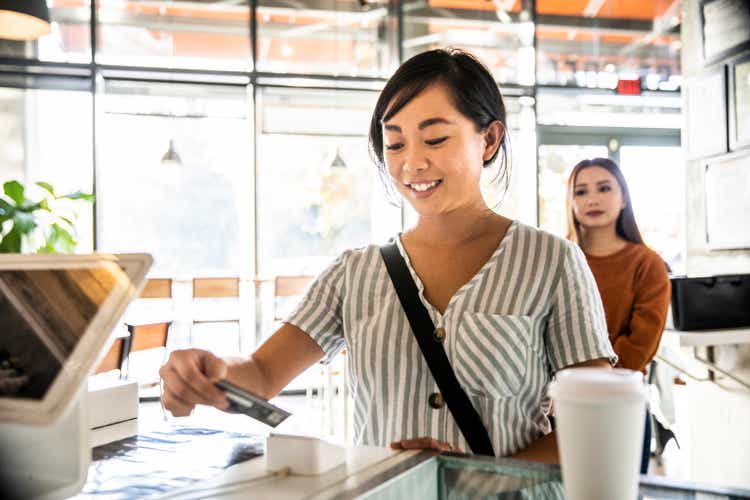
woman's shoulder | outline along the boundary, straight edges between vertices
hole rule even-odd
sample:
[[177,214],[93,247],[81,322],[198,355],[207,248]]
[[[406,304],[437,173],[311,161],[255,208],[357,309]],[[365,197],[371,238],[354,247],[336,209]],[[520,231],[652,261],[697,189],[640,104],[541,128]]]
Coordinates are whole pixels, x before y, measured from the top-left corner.
[[373,255],[379,254],[379,245],[374,244],[370,244],[365,246],[349,248],[341,252],[334,260],[332,265],[336,265],[342,267],[350,267],[360,265],[363,260],[372,259]]
[[316,275],[315,282],[322,286],[327,285],[338,289],[343,287],[354,279],[359,279],[371,272],[377,258],[379,258],[379,248],[376,244],[366,246],[347,249],[340,253],[328,263],[321,272]]
[[645,244],[633,244],[634,259],[637,263],[638,267],[649,270],[653,273],[666,276],[668,272],[668,265],[660,255],[660,254]]
[[533,245],[538,245],[552,249],[559,253],[565,254],[572,251],[575,252],[579,247],[574,243],[566,239],[548,232],[542,229],[528,225],[516,220],[511,227],[519,239],[523,239]]
[[566,270],[576,268],[585,263],[585,257],[577,244],[538,228],[525,224],[515,220],[506,236],[510,240],[505,243],[507,251],[497,254],[497,259],[503,259],[510,255],[510,261],[516,266],[534,274],[538,273],[545,275],[549,273],[553,276],[558,276]]

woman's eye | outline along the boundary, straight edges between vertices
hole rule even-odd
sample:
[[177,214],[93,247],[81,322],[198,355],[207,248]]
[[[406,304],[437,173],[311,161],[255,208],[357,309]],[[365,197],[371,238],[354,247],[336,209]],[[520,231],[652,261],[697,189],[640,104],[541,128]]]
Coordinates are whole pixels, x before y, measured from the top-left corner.
[[425,143],[432,146],[440,144],[444,142],[449,138],[447,137],[440,137],[442,138],[438,138],[429,140],[425,140]]
[[396,151],[402,148],[403,146],[403,144],[399,143],[395,143],[393,144],[389,144],[385,146],[385,149],[389,151]]
[[609,186],[601,186],[599,190],[601,192],[606,192],[611,191],[611,187]]
[[582,196],[586,194],[586,191],[584,190],[576,190],[578,191],[574,191],[574,195],[577,196]]

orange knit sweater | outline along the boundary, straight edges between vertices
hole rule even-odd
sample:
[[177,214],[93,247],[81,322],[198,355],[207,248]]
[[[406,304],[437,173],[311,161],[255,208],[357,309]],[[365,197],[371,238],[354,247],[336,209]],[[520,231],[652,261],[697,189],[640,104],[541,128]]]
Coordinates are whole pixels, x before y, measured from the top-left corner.
[[665,323],[670,296],[670,285],[665,264],[658,254],[644,245],[629,243],[622,250],[607,256],[594,256],[586,254],[586,258],[594,276],[603,302],[610,340],[619,359],[617,366],[645,372],[646,365],[650,362],[656,353]]

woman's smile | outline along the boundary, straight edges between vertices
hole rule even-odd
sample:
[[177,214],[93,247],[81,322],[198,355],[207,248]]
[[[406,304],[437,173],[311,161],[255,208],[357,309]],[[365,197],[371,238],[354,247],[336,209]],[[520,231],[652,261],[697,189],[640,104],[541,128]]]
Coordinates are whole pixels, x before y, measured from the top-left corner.
[[420,198],[425,198],[429,196],[435,192],[442,183],[442,179],[436,179],[438,180],[426,181],[421,181],[409,183],[404,183],[410,190],[413,196]]

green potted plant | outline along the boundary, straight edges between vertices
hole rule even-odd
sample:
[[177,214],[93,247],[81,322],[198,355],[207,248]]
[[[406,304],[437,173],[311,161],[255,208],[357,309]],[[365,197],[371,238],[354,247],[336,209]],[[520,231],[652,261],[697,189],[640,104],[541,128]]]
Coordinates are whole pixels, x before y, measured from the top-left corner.
[[75,218],[74,203],[94,201],[94,194],[79,192],[62,195],[57,195],[52,185],[45,182],[36,182],[41,194],[37,199],[30,199],[26,188],[20,182],[13,180],[4,183],[3,192],[0,196],[0,253],[69,253],[74,251],[78,243],[77,235],[74,222]]

